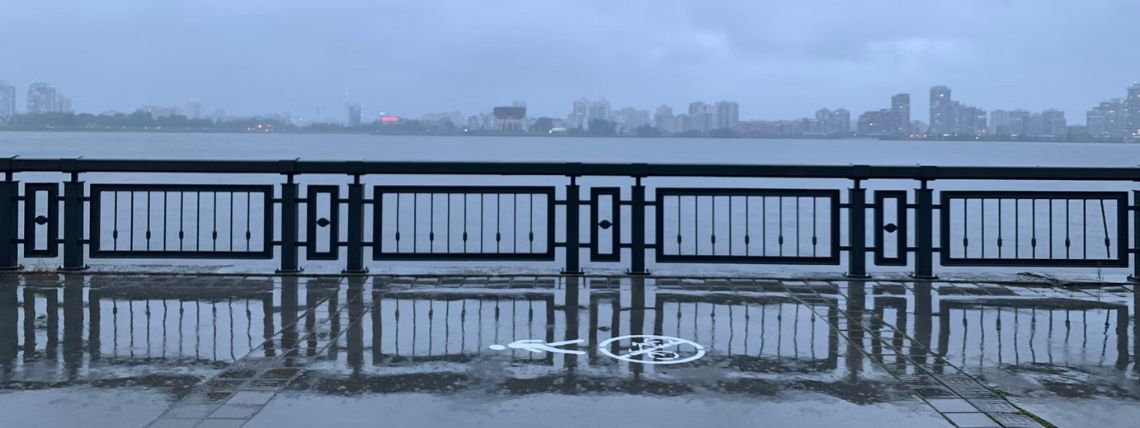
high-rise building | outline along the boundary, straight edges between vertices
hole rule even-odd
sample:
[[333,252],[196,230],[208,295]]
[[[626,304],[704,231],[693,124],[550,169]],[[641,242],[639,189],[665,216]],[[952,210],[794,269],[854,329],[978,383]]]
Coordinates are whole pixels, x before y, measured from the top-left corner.
[[1114,139],[1126,137],[1126,127],[1124,123],[1124,109],[1122,100],[1118,98],[1102,102],[1096,107],[1087,112],[1086,117],[1086,127],[1089,135],[1095,138],[1107,138]]
[[1066,137],[1068,131],[1064,112],[1056,109],[1049,109],[1041,112],[1043,131],[1042,135],[1057,137]]
[[184,113],[187,118],[192,120],[201,119],[201,102],[197,100],[189,100],[186,104]]
[[858,135],[869,137],[878,137],[886,135],[893,131],[890,125],[891,121],[890,119],[892,111],[883,109],[865,112],[859,116],[856,131]]
[[580,98],[573,103],[572,111],[567,121],[570,128],[581,129],[587,129],[588,127],[590,109],[591,103],[589,99],[585,98]]
[[359,127],[362,122],[362,106],[358,103],[351,103],[347,105],[348,115],[348,127]]
[[0,81],[0,121],[6,121],[16,114],[16,110],[15,104],[16,100],[16,88],[4,81]]
[[719,101],[715,107],[715,129],[735,129],[739,121],[739,106],[737,102],[729,101]]
[[910,133],[910,95],[907,93],[900,93],[891,97],[891,115],[889,125],[889,132],[899,135],[905,135]]
[[603,120],[607,121],[611,119],[611,107],[609,102],[604,98],[600,98],[590,104],[589,113],[588,117],[589,121],[598,120]]
[[672,107],[666,105],[662,105],[657,107],[654,117],[654,126],[661,131],[670,133],[677,132],[675,123],[675,119]]
[[1140,84],[1135,84],[1127,89],[1127,97],[1124,102],[1125,116],[1124,120],[1125,126],[1125,133],[1132,138],[1140,138]]
[[38,82],[33,84],[28,88],[27,101],[27,112],[31,114],[46,113],[50,113],[56,111],[57,105],[56,97],[57,93],[56,89],[42,82]]
[[1000,110],[991,111],[988,129],[989,134],[994,135],[1006,136],[1010,135],[1010,111]]
[[706,133],[715,127],[715,111],[712,105],[699,101],[694,101],[689,104],[688,113],[689,111],[689,126],[684,129],[686,131],[693,131],[702,133]]
[[1020,109],[1016,109],[1008,112],[1009,122],[1009,135],[1014,136],[1028,135],[1029,131],[1031,131],[1032,124],[1030,123],[1032,115],[1026,110]]
[[955,111],[954,104],[951,97],[951,90],[945,86],[935,86],[930,89],[929,110],[930,119],[929,124],[929,134],[937,136],[951,134],[954,132],[955,124],[954,115]]
[[60,113],[72,113],[72,103],[70,98],[66,96],[61,93],[57,92],[53,111]]

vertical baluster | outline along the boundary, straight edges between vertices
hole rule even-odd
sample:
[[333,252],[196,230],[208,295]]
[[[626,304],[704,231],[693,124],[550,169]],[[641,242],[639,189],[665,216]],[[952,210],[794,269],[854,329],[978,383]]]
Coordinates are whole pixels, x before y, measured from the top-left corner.
[[[347,254],[346,273],[363,273],[367,271],[363,263],[364,194],[364,186],[361,182],[361,176],[356,173],[353,177],[353,183],[348,185],[348,219],[347,231],[348,235],[346,256]],[[335,199],[332,203],[339,204]],[[338,251],[335,247],[332,251]],[[332,231],[333,235],[338,232]]]
[[[866,226],[865,189],[861,187],[861,179],[853,180],[854,186],[848,191],[849,204],[848,217],[849,221],[848,230],[849,245],[848,256],[848,276],[859,278],[866,277],[866,240],[865,236]],[[876,210],[884,210],[884,206],[875,206]],[[815,228],[813,223],[813,237]],[[832,237],[833,240],[839,237]]]
[[246,251],[251,251],[251,224],[252,202],[252,192],[246,192],[246,218],[245,231]]
[[[298,272],[300,270],[298,264],[298,224],[299,206],[298,199],[299,185],[295,183],[293,174],[287,174],[287,182],[281,185],[281,222],[280,226],[281,242],[281,264],[279,272],[286,273]],[[266,200],[265,204],[272,204],[271,200]],[[180,212],[180,230],[182,218]],[[180,232],[180,250],[182,233]]]
[[212,243],[212,251],[217,251],[217,240],[218,236],[217,225],[217,191],[212,192],[212,231],[211,235]]
[[[1140,282],[1140,211],[1133,210],[1133,271],[1130,280],[1134,282]],[[1133,192],[1133,207],[1140,207],[1140,189]],[[1140,307],[1140,293],[1134,292],[1134,308]],[[1122,224],[1128,219],[1120,219],[1117,221]],[[1127,242],[1122,242],[1118,245],[1126,246]],[[1127,326],[1127,321],[1120,324]],[[1140,336],[1135,339],[1140,343]],[[1134,352],[1140,353],[1140,348]],[[1126,313],[1123,318],[1128,318]]]
[[[1111,252],[1111,240],[1108,229],[1107,225],[1106,210],[1104,204],[1104,199],[1100,199],[1100,208],[1102,220],[1102,224],[1104,236],[1104,241],[1106,252],[1106,258],[1112,259]],[[1126,221],[1126,219],[1118,219],[1118,221]]]
[[1002,205],[1004,200],[998,197],[997,202],[998,234],[996,243],[998,251],[998,257],[1000,260],[1003,256],[1003,220],[1002,213],[1003,209]]
[[168,237],[168,192],[163,190],[163,223],[162,227],[163,237],[163,251],[167,251]]
[[113,244],[112,246],[113,250],[117,250],[117,240],[119,236],[118,224],[119,192],[117,191],[113,191],[114,206],[113,213],[113,231],[112,236]]
[[134,220],[135,206],[134,202],[135,196],[135,192],[130,190],[129,205],[129,225],[128,232],[129,244],[128,249],[132,251],[134,250]]
[[778,231],[778,255],[782,257],[783,255],[784,234],[783,230],[783,218],[784,210],[783,206],[784,202],[784,196],[778,196]]
[[[83,249],[85,189],[84,182],[80,181],[78,172],[72,172],[70,181],[64,185],[64,205],[65,209],[64,226],[64,270],[78,270],[85,269]],[[49,202],[55,204],[57,200]]]
[[[677,227],[676,225],[677,233],[676,237],[677,247],[677,253],[678,255],[682,254],[682,240],[683,242],[682,233],[682,199],[680,195],[675,196],[677,209],[676,219]],[[620,250],[615,245],[615,250],[620,252]]]
[[1064,199],[1065,207],[1065,259],[1071,259],[1070,252],[1071,245],[1070,232],[1070,211],[1071,199]]
[[430,192],[429,196],[430,200],[429,201],[429,253],[434,253],[434,240],[435,236],[434,231],[434,221],[435,215],[434,206],[434,202],[436,198],[436,194]]
[[[564,274],[576,274],[581,273],[580,262],[580,186],[577,184],[575,176],[570,176],[570,182],[566,187],[566,230],[565,245],[566,263]],[[595,224],[590,227],[597,227]]]
[[1054,250],[1053,229],[1054,231],[1053,210],[1054,201],[1051,197],[1048,201],[1048,242],[1049,248],[1048,257],[1052,260],[1054,257]]
[[[928,180],[921,180],[919,189],[915,190],[917,203],[916,240],[915,271],[914,276],[920,278],[933,278],[933,272],[933,191],[928,186]],[[945,242],[941,244],[947,248],[942,249],[944,256],[950,244]],[[947,210],[951,207],[945,206],[939,209]],[[949,225],[942,225],[943,228]]]
[[745,196],[745,233],[744,237],[745,251],[745,256],[750,256],[750,197]]
[[817,249],[818,239],[817,235],[818,209],[818,198],[811,198],[812,204],[812,237],[811,241],[812,247],[812,256],[815,257],[817,256]]
[[19,182],[14,180],[14,174],[10,171],[4,171],[4,181],[0,183],[0,270],[11,270],[19,268],[18,259],[19,214],[18,210]]
[[420,194],[416,193],[412,193],[412,252],[420,252]]
[[152,233],[151,228],[151,204],[152,206],[151,199],[152,192],[148,191],[146,193],[146,228],[145,235],[146,243],[145,247],[148,252],[150,250],[150,246]]
[[496,232],[495,236],[496,242],[496,253],[501,253],[501,196],[500,192],[495,194],[496,202]]
[[229,222],[229,247],[231,252],[235,250],[234,243],[234,235],[235,223],[236,223],[234,215],[234,192],[230,190],[229,195],[229,214],[228,218]]
[[711,198],[711,232],[710,236],[711,250],[711,254],[715,256],[716,254],[716,225],[717,221],[716,214],[716,197],[714,194]]
[[[646,238],[645,229],[645,188],[642,184],[641,177],[635,177],[635,183],[631,190],[631,261],[630,274],[648,274],[645,268],[645,242]],[[643,303],[638,303],[637,306],[643,306]]]

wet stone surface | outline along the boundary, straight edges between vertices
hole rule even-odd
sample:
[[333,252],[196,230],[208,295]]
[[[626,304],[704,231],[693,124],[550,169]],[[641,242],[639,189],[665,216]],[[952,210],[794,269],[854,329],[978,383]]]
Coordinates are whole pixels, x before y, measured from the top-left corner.
[[99,421],[100,426],[376,426],[572,426],[961,426],[1127,426],[1140,415],[1140,390],[1133,356],[1137,345],[1130,286],[1059,288],[1045,285],[966,282],[846,281],[602,277],[454,276],[258,277],[254,276],[0,274],[0,400],[9,420],[25,426],[73,426]]

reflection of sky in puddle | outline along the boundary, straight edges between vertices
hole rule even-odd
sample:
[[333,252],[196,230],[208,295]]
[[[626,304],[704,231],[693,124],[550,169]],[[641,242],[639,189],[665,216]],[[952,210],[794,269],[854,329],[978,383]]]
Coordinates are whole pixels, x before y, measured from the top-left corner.
[[[238,361],[292,361],[304,370],[262,414],[267,422],[320,417],[320,413],[352,414],[372,404],[413,423],[419,417],[397,407],[437,409],[442,421],[473,412],[463,403],[485,403],[487,410],[469,416],[485,424],[513,411],[572,415],[571,401],[621,421],[620,409],[635,403],[661,409],[654,416],[666,426],[696,414],[728,422],[759,416],[760,409],[790,423],[827,421],[827,417],[808,418],[795,409],[848,412],[853,421],[913,417],[915,426],[940,419],[897,376],[970,374],[1032,411],[1048,414],[1050,403],[1077,400],[1112,421],[1112,407],[1140,400],[1132,369],[1128,294],[1114,290],[1062,290],[965,283],[703,281],[586,279],[544,278],[455,281],[418,285],[415,278],[293,278],[90,276],[61,281],[52,276],[0,276],[0,388],[34,401],[28,390],[98,389],[106,395],[142,388],[176,401]],[[633,363],[609,357],[661,344],[630,341],[629,335],[658,335],[694,341],[706,352],[698,359],[673,366]],[[507,345],[528,339],[574,352],[537,352]],[[329,402],[329,395],[350,399]]]

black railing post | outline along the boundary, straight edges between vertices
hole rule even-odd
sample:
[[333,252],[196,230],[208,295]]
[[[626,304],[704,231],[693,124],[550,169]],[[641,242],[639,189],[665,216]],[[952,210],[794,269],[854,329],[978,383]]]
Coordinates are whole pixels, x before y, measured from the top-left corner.
[[[1133,192],[1133,243],[1132,247],[1133,253],[1133,272],[1128,279],[1135,283],[1140,283],[1140,190]],[[1140,302],[1140,297],[1137,301]],[[1121,243],[1123,246],[1125,243]]]
[[848,229],[849,246],[848,255],[848,277],[857,278],[868,278],[866,271],[866,242],[865,235],[866,229],[865,196],[866,190],[860,187],[861,179],[855,179],[853,188],[849,188]]
[[18,258],[18,200],[18,181],[13,180],[13,175],[12,171],[5,171],[4,176],[4,181],[0,183],[0,270],[12,270],[19,269]]
[[347,265],[344,273],[366,273],[367,269],[364,266],[363,262],[364,186],[360,181],[361,177],[359,174],[353,174],[353,183],[348,185],[348,198],[347,235]]
[[631,227],[630,242],[631,256],[630,269],[628,273],[636,275],[644,275],[648,274],[645,268],[646,235],[645,230],[645,188],[641,181],[643,177],[635,176],[635,183],[631,190]]
[[[85,187],[84,182],[79,180],[79,172],[71,171],[71,180],[64,184],[64,245],[63,270],[85,270],[83,250]],[[56,200],[49,203],[58,203]],[[91,239],[98,239],[97,236]]]
[[928,180],[922,178],[920,188],[915,190],[917,203],[916,212],[916,245],[914,278],[933,279],[933,191],[928,186]]
[[570,176],[570,183],[566,187],[566,227],[565,248],[566,262],[564,274],[581,274],[580,260],[580,187],[576,181],[576,176]]
[[296,273],[301,271],[298,264],[298,246],[297,242],[298,228],[298,198],[299,186],[294,181],[294,174],[288,172],[286,183],[281,184],[281,218],[280,229],[281,243],[280,247],[281,261],[279,273]]

